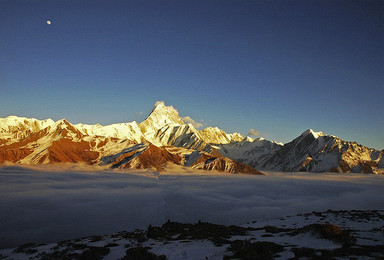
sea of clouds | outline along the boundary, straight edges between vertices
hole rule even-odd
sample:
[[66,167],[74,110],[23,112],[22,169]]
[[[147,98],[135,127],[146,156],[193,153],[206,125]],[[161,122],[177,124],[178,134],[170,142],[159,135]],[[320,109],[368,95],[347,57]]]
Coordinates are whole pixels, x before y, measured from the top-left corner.
[[250,221],[279,217],[294,214],[331,209],[382,209],[384,202],[384,176],[355,174],[273,173],[261,176],[214,174],[210,172],[193,172],[174,169],[164,174],[149,170],[120,172],[111,170],[97,171],[60,171],[47,169],[41,170],[11,166],[0,168],[0,248],[14,247],[27,242],[43,243],[94,235],[108,234],[124,230],[146,229],[148,225],[160,225],[169,220],[186,222],[207,221],[219,224],[233,224],[240,225]]

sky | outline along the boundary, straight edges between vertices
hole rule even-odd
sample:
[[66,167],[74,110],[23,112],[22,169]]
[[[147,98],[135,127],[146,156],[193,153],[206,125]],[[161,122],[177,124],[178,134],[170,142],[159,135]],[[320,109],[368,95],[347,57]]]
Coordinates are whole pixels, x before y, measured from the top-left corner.
[[112,171],[75,172],[37,171],[13,167],[0,167],[0,249],[12,247],[26,243],[43,243],[87,236],[109,234],[124,230],[145,229],[150,225],[158,226],[169,220],[195,224],[199,220],[219,224],[232,225],[242,225],[248,222],[318,211],[332,210],[381,210],[384,203],[384,175],[347,175],[341,174],[275,173],[268,176],[215,174],[211,172],[193,172],[175,175],[163,173],[155,175],[153,171],[133,170],[124,173]]
[[141,122],[151,111],[155,102],[160,100],[177,108],[181,116],[188,116],[206,126],[216,126],[228,132],[239,132],[245,135],[252,129],[256,136],[287,143],[309,128],[338,136],[346,141],[355,141],[371,148],[384,149],[384,124],[382,103],[384,96],[384,1],[376,1],[195,1],[72,1],[0,0],[0,118],[12,115],[57,120],[65,118],[72,123],[106,124],[136,121]]

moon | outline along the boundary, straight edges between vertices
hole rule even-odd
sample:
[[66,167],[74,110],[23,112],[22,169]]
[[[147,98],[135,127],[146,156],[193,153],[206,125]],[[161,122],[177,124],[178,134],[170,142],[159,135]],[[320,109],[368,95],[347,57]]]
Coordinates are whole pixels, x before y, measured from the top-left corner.
[[45,22],[49,25],[52,23],[50,22],[52,21],[48,20]]

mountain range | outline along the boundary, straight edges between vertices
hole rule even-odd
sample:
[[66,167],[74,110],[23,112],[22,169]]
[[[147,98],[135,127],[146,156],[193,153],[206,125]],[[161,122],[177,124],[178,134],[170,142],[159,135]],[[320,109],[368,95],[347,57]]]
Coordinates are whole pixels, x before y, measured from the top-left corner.
[[176,165],[198,169],[221,171],[231,173],[262,174],[259,170],[265,170],[294,172],[298,171],[321,172],[347,172],[384,173],[384,150],[375,150],[356,143],[342,140],[338,137],[309,129],[290,142],[283,144],[261,138],[255,138],[245,137],[238,133],[229,134],[218,128],[209,127],[199,131],[191,124],[184,122],[176,109],[161,102],[157,102],[154,108],[147,118],[141,123],[135,122],[115,124],[104,126],[100,125],[72,124],[65,119],[54,121],[50,119],[44,120],[13,116],[0,119],[0,163],[34,164],[83,163],[121,169],[132,168],[154,168],[160,171],[171,165]]

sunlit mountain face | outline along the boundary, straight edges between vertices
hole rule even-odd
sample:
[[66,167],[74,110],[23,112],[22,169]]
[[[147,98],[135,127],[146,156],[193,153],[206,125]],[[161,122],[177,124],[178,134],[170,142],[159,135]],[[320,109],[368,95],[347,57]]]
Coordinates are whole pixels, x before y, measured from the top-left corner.
[[135,122],[116,124],[106,126],[78,124],[74,125],[64,119],[55,122],[49,119],[44,121],[12,116],[0,120],[0,140],[1,144],[0,151],[0,162],[9,162],[23,164],[82,163],[125,169],[130,168],[154,168],[160,171],[170,165],[175,165],[197,169],[213,170],[234,173],[262,174],[254,168],[224,156],[209,143],[228,143],[244,138],[239,134],[228,134],[218,129],[199,131],[191,124],[186,124],[179,116],[178,111],[171,106],[167,106],[159,101],[155,106],[152,112],[144,121],[139,124]]
[[216,127],[209,127],[202,130],[196,129],[192,124],[184,122],[175,108],[171,106],[167,106],[162,102],[157,102],[148,117],[141,123],[135,122],[115,124],[104,126],[98,124],[94,125],[78,124],[74,125],[64,119],[55,122],[51,119],[43,120],[12,116],[0,119],[0,163],[33,164],[80,163],[105,167],[124,169],[131,168],[139,169],[152,168],[162,171],[170,166],[178,166],[199,169],[220,171],[230,173],[263,174],[258,170],[328,172],[347,172],[384,173],[384,152],[368,148],[354,142],[343,141],[338,137],[309,129],[287,144],[278,143],[260,138],[255,139],[236,133],[229,134]]

